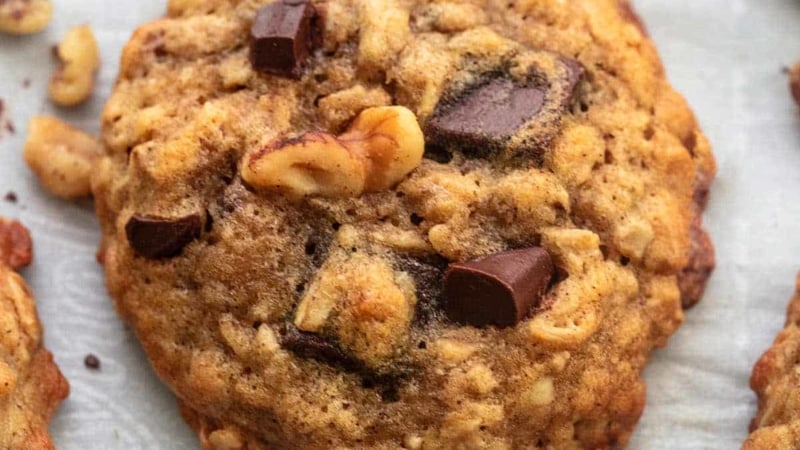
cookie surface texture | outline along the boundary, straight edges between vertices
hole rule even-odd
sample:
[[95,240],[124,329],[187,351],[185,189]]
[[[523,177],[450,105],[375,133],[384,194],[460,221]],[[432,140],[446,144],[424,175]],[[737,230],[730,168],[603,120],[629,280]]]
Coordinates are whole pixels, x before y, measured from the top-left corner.
[[31,262],[31,240],[27,230],[17,222],[0,218],[0,448],[12,450],[42,450],[55,448],[48,432],[48,424],[55,410],[68,394],[68,385],[54,362],[51,353],[42,346],[42,331],[31,292],[20,275],[13,271],[26,266]]
[[785,327],[778,335],[771,348],[764,353],[755,366],[750,381],[751,387],[758,395],[759,411],[751,423],[751,433],[742,450],[790,450],[800,447],[800,375],[798,361],[800,357],[800,275],[796,284],[796,293],[789,305]]
[[301,1],[172,0],[165,18],[139,28],[123,52],[120,76],[102,119],[106,153],[92,182],[104,235],[101,247],[109,288],[120,312],[136,332],[158,374],[178,396],[185,415],[208,449],[450,448],[541,449],[610,448],[626,444],[644,407],[645,389],[640,374],[653,349],[664,345],[684,319],[684,309],[698,301],[714,264],[713,249],[700,221],[715,168],[709,145],[682,97],[668,85],[657,54],[627,3],[614,0],[444,1],[359,0]]

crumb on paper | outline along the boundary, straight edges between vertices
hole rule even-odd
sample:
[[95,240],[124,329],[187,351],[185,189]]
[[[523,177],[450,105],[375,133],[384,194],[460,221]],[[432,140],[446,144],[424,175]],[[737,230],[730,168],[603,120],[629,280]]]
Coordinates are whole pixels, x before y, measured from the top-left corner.
[[5,101],[0,97],[0,141],[7,134],[12,135],[16,133],[16,129],[11,119],[8,114],[8,110]]
[[85,367],[91,370],[95,371],[100,370],[101,366],[100,359],[96,355],[92,354],[88,354],[84,359],[84,363]]
[[5,194],[4,199],[6,201],[10,203],[15,204],[18,202],[18,196],[14,191],[10,191]]

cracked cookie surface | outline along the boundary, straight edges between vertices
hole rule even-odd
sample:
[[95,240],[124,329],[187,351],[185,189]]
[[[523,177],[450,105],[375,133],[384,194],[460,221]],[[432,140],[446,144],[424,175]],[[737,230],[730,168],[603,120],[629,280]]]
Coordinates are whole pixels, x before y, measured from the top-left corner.
[[786,326],[778,335],[772,346],[759,360],[753,370],[750,383],[752,388],[758,396],[759,409],[757,414],[751,423],[751,434],[743,446],[742,450],[790,450],[800,447],[800,375],[798,361],[800,357],[800,275],[796,283],[796,292],[788,307]]
[[208,449],[442,448],[549,449],[608,448],[625,445],[644,406],[645,388],[639,374],[653,349],[664,345],[683,320],[683,309],[698,301],[715,260],[700,217],[716,169],[709,145],[682,97],[669,86],[654,48],[627,2],[608,0],[447,1],[349,0],[264,2],[172,0],[165,18],[139,28],[123,52],[119,79],[102,118],[106,152],[92,183],[104,235],[101,247],[109,288],[121,314],[133,326],[159,376],[178,394],[185,416]]
[[49,351],[43,347],[41,326],[38,319],[32,294],[22,278],[13,270],[27,266],[31,260],[31,241],[27,230],[17,222],[0,218],[0,448],[12,450],[42,450],[55,448],[47,430],[50,419],[58,406],[68,393],[68,385],[55,364]]

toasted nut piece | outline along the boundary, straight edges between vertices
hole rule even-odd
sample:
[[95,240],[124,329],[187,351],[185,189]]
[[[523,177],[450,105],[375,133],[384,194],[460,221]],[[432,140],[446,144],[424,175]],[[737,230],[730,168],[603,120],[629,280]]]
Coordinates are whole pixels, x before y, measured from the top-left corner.
[[328,197],[358,196],[365,192],[373,192],[391,188],[417,167],[421,162],[424,149],[424,137],[413,113],[403,106],[367,108],[360,114],[347,132],[338,138],[325,133],[308,133],[294,139],[274,142],[264,148],[248,152],[244,158],[241,169],[242,179],[253,187],[280,192],[295,198],[311,195],[320,195]]
[[61,65],[51,79],[49,87],[49,93],[52,100],[56,103],[63,106],[73,106],[86,100],[92,94],[96,71],[100,65],[100,55],[98,46],[91,29],[87,24],[70,30],[58,47],[58,57]]
[[424,137],[414,114],[405,107],[391,106],[366,109],[359,115],[346,133],[338,138],[344,145],[365,157],[369,163],[365,191],[372,192],[389,189],[399,182],[420,165],[424,151]]
[[51,117],[37,116],[30,120],[24,154],[25,161],[38,177],[42,185],[53,194],[61,198],[72,199],[90,195],[90,178],[93,164],[104,150],[96,139]]
[[275,142],[263,149],[246,155],[241,171],[244,181],[255,187],[282,192],[293,197],[300,197],[310,195],[318,195],[333,197],[355,196],[363,192],[365,179],[365,167],[361,159],[344,146],[333,136],[322,133],[308,133],[295,139]]
[[50,0],[5,0],[0,2],[0,31],[8,33],[21,35],[32,34],[42,31],[47,27],[51,19],[52,13],[52,5]]
[[4,264],[15,270],[28,266],[31,262],[32,258],[32,241],[29,233],[27,229],[17,221],[13,220],[8,220],[0,217],[0,265]]

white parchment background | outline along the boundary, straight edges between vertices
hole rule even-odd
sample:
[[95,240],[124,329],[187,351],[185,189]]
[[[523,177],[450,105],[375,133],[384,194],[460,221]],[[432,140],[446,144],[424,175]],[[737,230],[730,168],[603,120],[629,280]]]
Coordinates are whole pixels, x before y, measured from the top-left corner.
[[[687,97],[715,148],[720,170],[706,219],[717,246],[719,265],[703,303],[689,313],[686,324],[671,341],[670,347],[657,353],[646,374],[649,387],[647,408],[630,447],[634,449],[737,449],[756,406],[747,382],[752,365],[783,324],[786,303],[793,290],[795,272],[800,268],[800,114],[789,98],[783,67],[800,58],[800,3],[796,0],[639,0],[635,1],[662,53],[671,82]],[[120,49],[137,24],[157,17],[164,11],[164,0],[54,0],[56,13],[48,32],[32,37],[0,37],[0,95],[18,132],[0,136],[0,196],[13,189],[21,200],[15,205],[0,200],[0,215],[18,217],[33,230],[36,252],[34,265],[24,272],[36,293],[48,344],[73,388],[51,427],[60,450],[122,449],[198,449],[197,440],[180,419],[172,395],[157,381],[132,335],[116,317],[103,286],[101,270],[93,258],[98,234],[90,203],[67,204],[45,195],[23,164],[21,154],[27,119],[38,113],[52,113],[88,131],[97,132],[99,114],[115,75]],[[88,104],[72,111],[55,108],[45,99],[46,84],[52,68],[49,49],[70,26],[90,22],[101,44],[104,64],[95,98]],[[90,352],[100,356],[103,370],[91,373],[83,365],[83,357]]]

